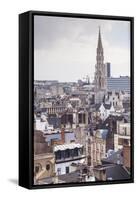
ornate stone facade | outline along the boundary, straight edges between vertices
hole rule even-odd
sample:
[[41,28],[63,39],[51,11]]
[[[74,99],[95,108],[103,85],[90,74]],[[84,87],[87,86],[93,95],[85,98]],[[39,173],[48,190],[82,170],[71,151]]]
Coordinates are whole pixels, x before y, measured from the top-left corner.
[[98,41],[97,52],[96,60],[95,71],[95,103],[101,103],[102,101],[107,88],[107,77],[106,68],[104,62],[104,55],[102,43],[101,36],[100,27],[99,29]]

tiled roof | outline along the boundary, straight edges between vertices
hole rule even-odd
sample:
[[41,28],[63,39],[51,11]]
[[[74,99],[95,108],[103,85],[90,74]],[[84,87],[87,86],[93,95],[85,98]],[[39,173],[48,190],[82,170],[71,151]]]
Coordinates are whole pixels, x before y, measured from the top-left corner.
[[61,150],[72,149],[77,148],[81,148],[83,145],[76,143],[70,143],[70,144],[56,145],[54,148],[54,150],[55,152]]

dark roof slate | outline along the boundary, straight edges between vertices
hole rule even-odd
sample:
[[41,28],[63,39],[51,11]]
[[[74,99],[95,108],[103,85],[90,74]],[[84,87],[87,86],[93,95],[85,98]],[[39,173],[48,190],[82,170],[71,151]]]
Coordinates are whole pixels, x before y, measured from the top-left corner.
[[121,165],[113,165],[115,166],[106,169],[106,173],[107,179],[111,179],[110,178],[113,180],[121,180],[130,179],[130,175],[126,169]]

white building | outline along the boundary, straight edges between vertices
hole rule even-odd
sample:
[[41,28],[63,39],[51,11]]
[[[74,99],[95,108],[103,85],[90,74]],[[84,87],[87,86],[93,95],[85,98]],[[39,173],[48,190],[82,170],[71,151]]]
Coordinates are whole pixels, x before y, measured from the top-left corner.
[[107,94],[105,96],[105,104],[112,104],[116,110],[119,110],[124,111],[123,106],[123,100],[124,96],[122,92],[120,91],[118,92],[114,91],[110,91],[112,92],[107,92]]
[[43,113],[40,118],[35,117],[34,125],[34,129],[40,131],[42,131],[44,134],[44,131],[49,131],[49,132],[54,130],[54,129],[53,125],[49,125],[47,118]]
[[99,109],[100,117],[103,121],[104,120],[111,114],[113,114],[115,111],[113,104],[104,104],[102,103],[99,108],[98,111]]
[[106,129],[99,129],[95,131],[94,130],[93,136],[87,136],[86,150],[87,158],[87,162],[89,166],[93,167],[97,165],[101,165],[101,160],[105,158],[106,156],[106,139],[108,132],[108,130]]
[[53,150],[55,154],[55,173],[58,175],[66,174],[71,172],[71,164],[74,163],[84,163],[85,161],[86,156],[84,155],[83,154],[83,145],[76,143],[69,143],[71,144],[56,145]]
[[114,147],[115,151],[116,151],[123,148],[124,145],[130,145],[130,123],[118,122],[117,123],[117,134],[114,135]]

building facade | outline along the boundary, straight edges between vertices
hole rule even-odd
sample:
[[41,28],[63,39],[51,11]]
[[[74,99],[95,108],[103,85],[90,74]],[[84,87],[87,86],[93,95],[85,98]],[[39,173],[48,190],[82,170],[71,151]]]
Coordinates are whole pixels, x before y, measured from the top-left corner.
[[119,77],[113,77],[107,78],[107,83],[108,91],[113,91],[111,90],[118,91],[123,91],[129,93],[130,93],[130,77],[126,76],[121,76]]
[[37,183],[43,179],[49,177],[54,177],[55,173],[55,157],[53,153],[43,153],[45,154],[40,154],[34,155],[34,182]]
[[88,166],[94,167],[98,165],[101,165],[101,160],[106,157],[106,140],[107,132],[109,131],[105,130],[100,130],[101,129],[94,131],[94,132],[93,136],[91,136],[87,137],[87,162]]
[[55,172],[58,176],[59,175],[70,173],[71,164],[74,163],[76,164],[80,163],[84,163],[85,161],[86,156],[83,153],[83,145],[76,143],[69,143],[71,144],[56,145],[53,150],[55,154]]
[[125,145],[130,146],[130,123],[117,122],[117,134],[114,135],[114,143],[115,151],[116,151],[123,148]]

